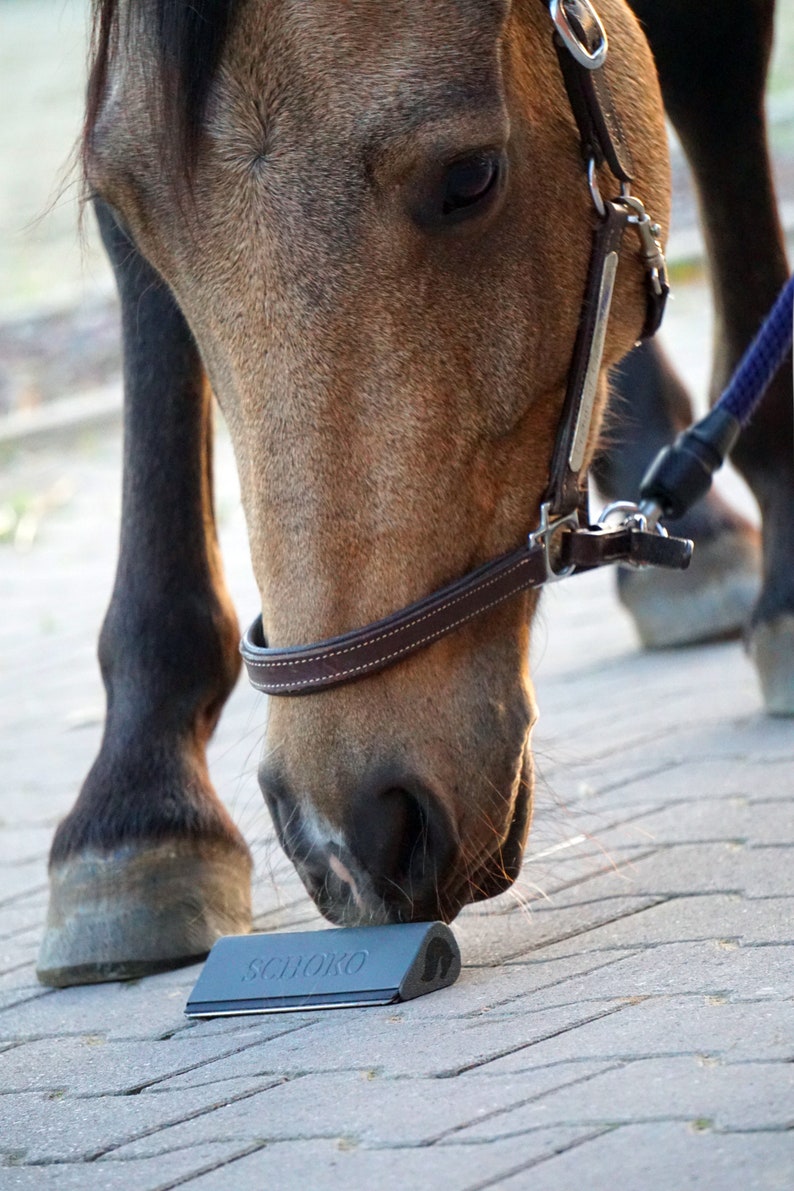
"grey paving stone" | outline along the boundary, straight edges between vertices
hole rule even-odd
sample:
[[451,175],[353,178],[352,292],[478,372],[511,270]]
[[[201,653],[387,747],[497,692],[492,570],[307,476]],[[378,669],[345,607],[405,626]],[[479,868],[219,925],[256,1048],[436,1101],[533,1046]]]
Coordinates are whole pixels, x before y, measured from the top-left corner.
[[[72,1095],[108,1095],[130,1093],[150,1084],[195,1068],[249,1046],[256,1046],[259,1059],[254,1060],[253,1067],[264,1062],[261,1037],[249,1042],[240,1036],[230,1040],[225,1037],[196,1038],[189,1047],[169,1040],[154,1042],[127,1041],[109,1042],[99,1034],[75,1038],[60,1038],[54,1047],[50,1039],[24,1043],[0,1054],[0,1092],[64,1091]],[[275,1034],[294,1028],[279,1018],[270,1018],[270,1030]]]
[[[730,798],[767,803],[771,800],[790,801],[794,750],[787,722],[768,722],[755,716],[749,725],[735,723],[716,740],[707,738],[696,746],[684,739],[658,734],[639,744],[612,743],[604,750],[599,741],[587,740],[587,747],[572,755],[568,748],[557,748],[540,763],[544,776],[540,806],[545,812],[556,803],[573,813],[581,809],[607,817],[636,807],[693,806],[701,800]],[[700,697],[693,707],[693,722],[700,722]]]
[[38,953],[39,945],[39,937],[37,932],[28,931],[0,942],[0,981],[15,981],[17,972],[25,965],[34,963]]
[[[567,838],[548,844],[543,840],[536,851],[528,851],[522,869],[519,886],[526,885],[528,897],[551,893],[555,887],[570,884],[580,877],[586,877],[615,867],[616,863],[654,851],[658,844],[643,830],[644,816],[626,808],[627,820],[609,823],[606,819],[598,825],[593,823],[594,816],[585,813],[581,831],[569,823],[572,816],[566,816],[565,827]],[[549,813],[556,818],[556,810]],[[501,900],[508,905],[508,897]]]
[[677,845],[657,850],[652,854],[625,867],[620,874],[626,881],[627,891],[635,895],[679,895],[721,892],[744,892],[749,896],[792,896],[794,892],[794,870],[791,865],[791,848],[753,848],[730,842],[691,845]]
[[127,1039],[154,1040],[169,1032],[186,1028],[184,1009],[189,992],[200,970],[197,965],[178,972],[127,983],[113,983],[56,990],[42,990],[45,995],[7,1012],[0,1011],[0,1039],[17,1038],[67,1037],[71,1035],[100,1035],[111,1041]]
[[[483,1140],[520,1134],[529,1128],[574,1124],[609,1125],[672,1120],[695,1122],[710,1121],[719,1130],[787,1129],[794,1125],[794,1066],[790,1063],[737,1063],[722,1065],[713,1060],[688,1057],[667,1057],[635,1060],[624,1065],[616,1063],[611,1070],[584,1079],[462,1130],[456,1140]],[[486,1084],[490,1082],[481,1076],[471,1076]]]
[[[271,1037],[274,1022],[279,1023],[285,1031],[302,1029],[318,1020],[317,1010],[312,1013],[295,1011],[281,1015],[248,1015],[221,1017],[213,1019],[198,1019],[189,1021],[172,1035],[174,1043],[182,1043],[189,1046],[195,1038],[202,1038],[239,1035],[253,1038],[261,1033],[261,1037]],[[353,1009],[345,1011],[345,1015],[355,1016],[357,1011]]]
[[[564,642],[552,641],[557,657],[550,652],[535,671],[541,710],[545,700],[557,716],[552,720],[547,716],[542,720],[544,744],[566,749],[566,755],[574,755],[583,734],[600,743],[600,755],[636,745],[654,731],[676,749],[688,740],[708,738],[711,733],[720,731],[727,717],[755,712],[752,671],[737,642],[718,647],[699,647],[684,651],[637,654],[625,648],[588,666],[586,656],[563,658]],[[581,736],[567,739],[560,730],[566,711],[566,693],[573,675],[586,683],[590,698],[577,706],[577,723],[581,725]],[[699,718],[694,722],[690,713],[692,690],[699,695]],[[556,662],[553,678],[545,682],[546,661]],[[573,593],[569,590],[561,599],[584,599],[582,588]],[[653,684],[653,697],[637,699],[637,690],[647,690]],[[618,626],[613,626],[611,645],[618,645]],[[729,685],[724,678],[729,671],[734,679]]]
[[[194,1121],[188,1121],[119,1149],[118,1157],[139,1157],[202,1140],[286,1140],[346,1137],[366,1146],[399,1146],[422,1145],[488,1118],[529,1097],[542,1097],[571,1080],[579,1080],[606,1070],[608,1064],[563,1064],[527,1075],[518,1086],[513,1076],[484,1080],[465,1075],[443,1080],[380,1078],[367,1071],[338,1074],[316,1074],[286,1082]],[[169,1093],[151,1091],[138,1098],[154,1101]]]
[[764,943],[787,942],[794,940],[794,901],[790,898],[748,898],[738,894],[705,894],[694,896],[672,896],[658,903],[643,903],[638,899],[638,909],[633,913],[599,925],[577,935],[577,947],[585,951],[626,947],[644,947],[657,944],[704,940],[736,939],[745,943]]
[[267,1184],[281,1187],[288,1191],[307,1187],[314,1191],[338,1191],[343,1187],[403,1191],[407,1188],[425,1188],[447,1186],[463,1189],[485,1179],[501,1181],[502,1172],[513,1168],[517,1161],[538,1161],[590,1135],[588,1130],[566,1129],[538,1130],[515,1141],[479,1145],[385,1149],[364,1149],[343,1138],[336,1141],[285,1142],[272,1144],[209,1175],[189,1181],[190,1191],[247,1191]]
[[4,819],[0,819],[0,865],[25,865],[31,863],[46,863],[50,845],[52,832],[51,826],[30,826],[12,827]]
[[[616,844],[634,839],[657,845],[743,840],[754,841],[754,829],[759,820],[759,815],[745,796],[712,798],[699,796],[676,802],[664,808],[646,813],[625,824],[620,832],[606,833],[604,839],[607,847],[614,838]],[[595,835],[600,842],[601,835]]]
[[28,987],[17,981],[16,987],[0,989],[0,1012],[26,1004],[31,1001],[47,995],[49,991],[37,983]]
[[40,857],[24,863],[5,866],[3,872],[2,894],[0,899],[3,906],[22,896],[26,896],[39,891],[46,885],[46,857]]
[[0,973],[0,1004],[5,993],[15,994],[20,990],[36,989],[38,985],[35,973],[35,951],[27,946],[12,958],[12,965],[5,971]]
[[[250,1079],[230,1083],[221,1102],[212,1089],[192,1089],[173,1094],[118,1096],[73,1097],[54,1093],[28,1093],[0,1096],[0,1155],[16,1163],[52,1163],[90,1161],[137,1138],[158,1133],[189,1118],[200,1120],[213,1116],[218,1107],[270,1086],[271,1079]],[[215,1140],[197,1128],[190,1145],[201,1145]],[[150,1144],[150,1153],[162,1152],[170,1147]]]
[[[591,954],[577,954],[573,943],[567,942],[540,949],[523,958],[498,965],[467,969],[459,980],[464,982],[464,992],[471,995],[470,1008],[478,1006],[492,1010],[504,1004],[516,1003],[532,997],[535,1003],[558,1003],[558,989],[582,977],[591,981],[595,996],[599,996],[597,989],[601,971],[632,959],[632,951],[625,948]],[[553,947],[560,948],[559,953],[554,954]]]
[[184,1150],[161,1154],[154,1158],[115,1163],[101,1161],[90,1163],[64,1163],[0,1168],[0,1188],[4,1191],[123,1191],[157,1191],[217,1168],[227,1162],[232,1162],[247,1148],[233,1144],[196,1145]]
[[657,904],[659,899],[651,897],[634,897],[609,896],[588,900],[587,895],[588,883],[582,888],[555,892],[549,899],[538,899],[524,909],[515,908],[506,913],[468,914],[456,921],[455,929],[466,961],[479,965],[496,965],[540,950],[548,944],[586,935],[604,924],[626,920],[627,937],[632,937],[630,922],[633,916]]
[[794,812],[791,805],[794,800],[794,790],[791,797],[786,800],[764,802],[760,796],[753,807],[753,816],[748,838],[755,845],[794,845]]
[[673,997],[652,997],[637,1003],[607,1003],[613,1011],[570,1031],[562,1032],[481,1066],[478,1071],[484,1075],[521,1071],[562,1061],[619,1059],[623,1060],[666,1055],[718,1056],[722,1062],[753,1061],[794,1062],[794,999],[776,1003],[763,1002],[746,1005],[713,998]]
[[766,845],[749,848],[742,861],[743,888],[748,897],[765,897],[778,896],[794,898],[794,867],[791,862],[794,851],[791,847]]
[[[591,997],[605,998],[684,994],[721,995],[731,998],[757,999],[770,997],[785,999],[791,995],[791,973],[794,962],[794,949],[790,946],[727,946],[718,941],[661,945],[646,949],[607,965],[590,975],[569,979],[562,987],[568,1000]],[[524,965],[512,964],[507,968],[517,968]],[[571,947],[570,942],[556,946]]]
[[[644,893],[635,889],[632,869],[626,868],[621,870],[609,869],[545,896],[538,895],[537,900],[530,903],[527,917],[531,923],[536,914],[556,916],[558,912],[562,912],[560,939],[577,937],[579,923],[586,928],[592,916],[595,921],[600,916],[602,903],[607,917],[630,916],[633,909],[643,909],[678,896],[699,893],[695,889],[676,894],[670,892]],[[553,918],[546,927],[549,937],[553,932]],[[610,904],[617,907],[617,915],[609,914]],[[531,941],[532,933],[529,929],[526,937]]]
[[626,1189],[675,1187],[675,1191],[790,1191],[794,1166],[794,1133],[759,1132],[722,1134],[677,1123],[663,1123],[651,1125],[630,1125],[604,1134],[518,1173],[512,1178],[500,1177],[498,1183],[479,1183],[480,1187],[491,1186],[510,1191],[521,1191],[530,1187],[535,1191],[566,1191],[570,1188],[584,1187],[602,1190],[618,1184]]
[[[485,1012],[457,1018],[449,1016],[417,1021],[410,1004],[348,1021],[339,1013],[295,1033],[267,1040],[238,1054],[208,1062],[196,1070],[164,1080],[158,1087],[170,1090],[266,1072],[295,1076],[309,1072],[325,1072],[355,1069],[372,1071],[383,1077],[411,1076],[426,1077],[449,1075],[490,1061],[497,1055],[518,1051],[542,1038],[572,1030],[576,1033],[581,1022],[613,1010],[612,1002],[582,1006],[569,1005],[495,1021]],[[250,1034],[243,1031],[234,1038],[246,1039]],[[255,1037],[256,1026],[249,1032]]]
[[[583,765],[577,777],[587,808],[605,811],[615,805],[623,806],[654,801],[693,804],[702,798],[741,798],[749,801],[791,800],[792,764],[794,757],[790,728],[786,721],[764,721],[759,718],[749,727],[738,725],[719,742],[706,741],[689,755],[680,747],[672,756],[663,745],[655,757],[653,767],[649,768],[647,750],[639,750],[637,755],[623,754],[608,766]],[[707,748],[713,755],[703,756]]]
[[761,843],[792,844],[794,835],[791,808],[781,801],[753,802],[746,794],[713,798],[698,796],[643,815],[625,826],[628,833],[633,829],[656,844],[673,844],[740,840],[752,845]]
[[11,938],[20,932],[33,929],[41,933],[46,912],[46,896],[44,890],[37,896],[21,898],[3,906],[0,912],[0,939],[6,939]]

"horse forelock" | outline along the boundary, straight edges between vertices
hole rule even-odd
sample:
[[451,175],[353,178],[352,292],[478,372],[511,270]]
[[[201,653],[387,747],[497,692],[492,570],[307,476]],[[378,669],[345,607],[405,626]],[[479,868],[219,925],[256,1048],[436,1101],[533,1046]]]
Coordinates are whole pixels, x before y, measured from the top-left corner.
[[[167,160],[175,181],[189,186],[196,161],[208,98],[225,50],[234,21],[246,6],[245,0],[92,0],[92,28],[87,93],[81,153],[87,173],[95,132],[117,58],[130,55],[131,48],[144,69],[151,128],[162,130],[160,152]],[[512,0],[459,0],[461,13],[476,14],[477,20],[487,25],[504,21]]]
[[176,176],[189,179],[195,159],[208,92],[218,67],[236,10],[240,7],[239,0],[93,0],[93,20],[90,65],[83,139],[83,160],[87,160],[114,61],[124,40],[144,34],[153,51],[146,63],[155,84],[147,89],[150,102],[159,106],[151,125],[169,130],[162,147],[168,154]]

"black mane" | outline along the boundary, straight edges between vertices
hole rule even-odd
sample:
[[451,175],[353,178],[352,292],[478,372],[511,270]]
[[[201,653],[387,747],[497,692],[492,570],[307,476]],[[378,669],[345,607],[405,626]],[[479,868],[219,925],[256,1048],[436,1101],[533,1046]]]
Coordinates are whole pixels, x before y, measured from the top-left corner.
[[155,48],[155,59],[152,63],[152,102],[160,105],[155,124],[166,130],[164,141],[172,163],[187,177],[194,163],[208,90],[218,65],[231,24],[235,0],[126,0],[124,15],[125,34],[120,32],[120,0],[93,0],[93,29],[84,136],[84,156],[89,151],[93,130],[100,110],[107,81],[114,57],[123,50],[122,37],[135,37],[137,31],[147,34]]

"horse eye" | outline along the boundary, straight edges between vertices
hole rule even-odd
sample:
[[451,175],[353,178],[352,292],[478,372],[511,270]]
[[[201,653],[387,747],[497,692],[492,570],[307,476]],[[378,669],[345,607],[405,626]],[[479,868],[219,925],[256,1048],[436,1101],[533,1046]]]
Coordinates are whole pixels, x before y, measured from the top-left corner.
[[444,217],[461,217],[462,213],[471,211],[495,190],[501,167],[497,156],[477,155],[455,162],[448,167],[443,182],[442,202],[441,209]]

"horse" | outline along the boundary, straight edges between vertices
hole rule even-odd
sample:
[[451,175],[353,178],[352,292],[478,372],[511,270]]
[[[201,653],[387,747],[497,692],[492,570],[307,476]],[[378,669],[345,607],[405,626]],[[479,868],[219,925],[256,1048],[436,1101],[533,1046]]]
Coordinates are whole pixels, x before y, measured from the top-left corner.
[[[52,986],[136,977],[201,958],[218,936],[250,930],[250,851],[210,784],[204,749],[240,671],[239,628],[223,579],[212,509],[211,393],[218,398],[233,441],[261,610],[259,645],[274,653],[356,632],[518,548],[542,515],[604,197],[628,219],[622,153],[631,159],[631,190],[660,240],[669,222],[670,184],[661,88],[640,19],[650,33],[668,109],[694,158],[719,293],[722,371],[736,357],[784,265],[759,115],[773,4],[730,0],[712,26],[693,4],[598,0],[598,15],[586,0],[313,0],[192,0],[98,0],[83,146],[85,176],[119,288],[124,348],[123,514],[117,577],[98,643],[108,709],[99,753],[51,848],[49,913],[37,971]],[[537,712],[527,658],[536,587],[516,591],[387,667],[330,688],[272,699],[259,778],[281,842],[322,913],[338,924],[453,919],[464,905],[507,889],[519,871],[532,813],[531,729]],[[791,632],[791,574],[781,513],[791,475],[783,382],[736,457],[763,505],[765,577],[753,628],[757,659]],[[648,260],[629,242],[601,256],[615,293],[588,391],[592,406],[576,449],[581,475],[595,456],[611,370],[636,342],[648,320]],[[583,155],[582,105],[562,76],[566,36],[586,62],[596,54],[582,31],[599,16],[608,32],[600,74],[615,153]],[[666,438],[681,414],[678,383],[653,349],[644,348],[645,378],[630,395],[633,409],[651,406]],[[631,440],[598,456],[599,482],[626,495],[648,449]],[[711,503],[699,513],[698,537],[730,534],[752,552],[749,528]],[[752,187],[753,239],[764,248],[763,263],[750,271],[734,216]],[[713,94],[730,109],[732,158],[715,150]],[[741,287],[727,286],[739,248]],[[742,44],[744,58],[718,50]]]

